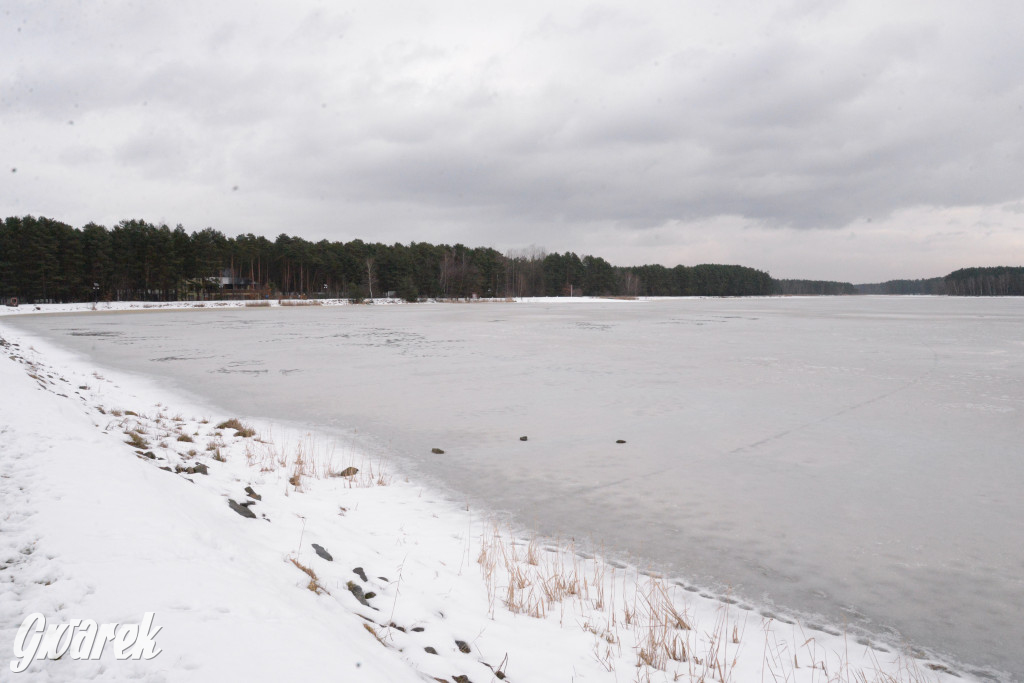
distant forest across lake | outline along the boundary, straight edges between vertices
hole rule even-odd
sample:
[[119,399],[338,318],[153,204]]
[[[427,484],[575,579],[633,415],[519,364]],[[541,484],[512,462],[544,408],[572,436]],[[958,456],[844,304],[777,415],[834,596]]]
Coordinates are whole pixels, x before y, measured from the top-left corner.
[[91,222],[80,229],[47,217],[7,217],[0,226],[0,300],[67,302],[99,300],[170,300],[240,298],[249,299],[290,297],[358,299],[387,296],[405,299],[546,296],[733,296],[877,294],[1024,295],[1024,267],[967,268],[938,278],[859,285],[843,282],[772,278],[768,273],[740,265],[613,266],[600,256],[550,253],[535,247],[503,253],[488,247],[419,243],[385,245],[356,239],[348,242],[311,241],[281,233],[275,240],[247,233],[231,238],[212,228],[193,231],[129,219],[109,229]]

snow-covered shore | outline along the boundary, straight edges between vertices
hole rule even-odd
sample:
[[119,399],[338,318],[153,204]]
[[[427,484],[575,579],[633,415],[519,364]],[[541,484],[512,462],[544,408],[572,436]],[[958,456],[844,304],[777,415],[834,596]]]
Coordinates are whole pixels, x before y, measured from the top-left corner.
[[[354,305],[350,300],[341,298],[319,299],[224,300],[151,302],[125,301],[25,304],[17,306],[0,306],[0,316],[57,313],[114,312],[206,309],[223,309],[253,307],[267,307],[271,308],[311,306],[341,306]],[[530,302],[561,303],[565,304],[614,301],[633,302],[647,298],[618,298],[578,296],[574,297],[546,297],[494,298],[437,300],[429,299],[420,303],[493,303]],[[397,305],[407,303],[400,298],[376,298],[364,300],[363,304],[382,305]]]
[[[230,300],[145,302],[135,301],[107,301],[95,303],[88,302],[27,304],[0,307],[0,316],[57,313],[109,312],[207,309],[222,309],[254,307],[311,306],[332,306],[351,305],[348,299],[275,299],[273,300]],[[405,303],[399,299],[382,299],[370,300],[375,304],[388,304]]]
[[89,367],[83,360],[1,325],[0,410],[0,646],[7,653],[23,618],[38,611],[57,624],[86,618],[101,622],[139,622],[144,612],[154,612],[162,654],[150,661],[36,661],[14,680],[257,680],[484,681],[653,680],[952,681],[940,661],[917,659],[892,647],[869,647],[851,636],[764,617],[747,606],[702,596],[649,573],[506,527],[483,512],[456,505],[381,464],[341,449],[321,434],[240,417],[253,434],[222,425],[230,416],[188,403],[146,380]]

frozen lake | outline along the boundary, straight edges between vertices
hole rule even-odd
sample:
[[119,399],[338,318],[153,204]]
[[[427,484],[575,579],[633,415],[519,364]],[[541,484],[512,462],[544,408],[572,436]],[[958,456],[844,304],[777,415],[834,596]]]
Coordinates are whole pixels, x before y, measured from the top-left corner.
[[850,297],[809,299],[708,299],[626,302],[317,307],[19,317],[7,322],[89,355],[97,364],[148,374],[236,413],[297,421],[346,434],[367,449],[397,457],[422,476],[441,482],[457,495],[510,513],[543,533],[592,540],[708,588],[763,606],[797,610],[835,625],[851,624],[1024,679],[1024,299],[988,299]]

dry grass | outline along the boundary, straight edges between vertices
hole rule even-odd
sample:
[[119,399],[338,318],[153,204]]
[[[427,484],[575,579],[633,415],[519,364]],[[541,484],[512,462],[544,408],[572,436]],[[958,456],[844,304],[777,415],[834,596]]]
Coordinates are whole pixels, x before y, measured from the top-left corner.
[[[511,530],[491,521],[483,526],[476,559],[484,579],[491,616],[500,608],[537,618],[558,617],[560,623],[574,623],[594,636],[593,657],[603,669],[610,672],[623,665],[624,653],[631,653],[636,680],[678,680],[727,683],[735,681],[738,662],[753,655],[740,656],[744,647],[762,647],[750,643],[746,630],[748,613],[731,607],[732,600],[721,602],[712,613],[706,606],[691,614],[685,593],[656,574],[606,561],[601,553],[578,553],[573,543],[540,544],[535,537],[520,541]],[[804,680],[819,683],[925,683],[935,679],[928,672],[901,659],[894,665],[853,666],[847,653],[832,647],[827,648],[803,634],[798,625],[787,626],[764,617],[762,680],[775,682]],[[794,630],[790,637],[783,635],[788,627]],[[701,613],[705,624],[694,623]]]
[[192,437],[186,434],[182,434],[177,437],[176,441],[183,442],[191,443],[194,441]]
[[637,651],[638,665],[642,664],[654,669],[666,671],[672,662],[688,662],[689,640],[681,632],[691,630],[686,617],[681,614],[669,594],[663,581],[649,576],[645,587],[634,594],[639,598],[636,619],[639,632],[639,647]]
[[310,578],[306,588],[318,595],[323,594],[330,594],[321,584],[318,577],[313,569],[303,564],[296,558],[289,558],[291,563],[303,572]]
[[[365,488],[390,484],[391,476],[381,463],[364,458],[360,461],[340,460],[333,442],[322,442],[310,433],[292,443],[276,440],[246,442],[244,453],[247,463],[263,472],[288,471],[289,484],[301,491],[305,479],[318,480],[332,478],[340,478],[348,488]],[[349,468],[356,469],[354,475]]]
[[323,304],[318,300],[305,300],[285,299],[281,299],[277,302],[279,306],[319,306]]
[[231,429],[235,431],[237,436],[245,438],[253,437],[256,433],[254,429],[242,423],[236,418],[232,418],[222,422],[215,427],[218,429]]
[[302,482],[302,478],[305,470],[304,453],[303,449],[300,447],[297,451],[292,464],[292,474],[288,482],[297,490],[301,490]]
[[149,442],[141,435],[137,429],[127,431],[126,433],[128,437],[126,443],[138,449],[144,449],[149,447]]
[[[363,624],[363,627],[382,645],[389,648],[389,644],[381,636],[377,629],[376,629],[369,624]],[[444,680],[442,679],[435,679],[438,680]]]

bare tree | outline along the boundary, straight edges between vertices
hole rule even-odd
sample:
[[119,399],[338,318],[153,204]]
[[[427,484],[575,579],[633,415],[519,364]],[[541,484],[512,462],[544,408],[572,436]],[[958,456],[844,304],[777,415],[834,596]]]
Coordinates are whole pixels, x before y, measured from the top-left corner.
[[543,274],[543,262],[547,254],[545,248],[532,245],[521,249],[511,250],[506,253],[506,282],[507,296],[535,296],[542,295],[544,291]]
[[442,255],[439,279],[443,298],[451,298],[451,292],[454,280],[456,276],[456,260],[452,250],[446,249]]
[[365,258],[365,262],[367,273],[367,284],[369,291],[369,298],[373,300],[373,285],[376,278],[375,275],[375,259],[371,255]]
[[621,289],[626,296],[638,296],[641,286],[641,282],[639,277],[631,271],[625,270],[620,277]]

